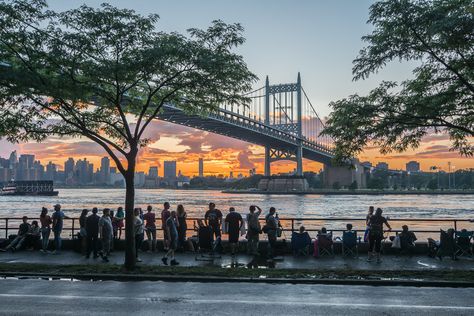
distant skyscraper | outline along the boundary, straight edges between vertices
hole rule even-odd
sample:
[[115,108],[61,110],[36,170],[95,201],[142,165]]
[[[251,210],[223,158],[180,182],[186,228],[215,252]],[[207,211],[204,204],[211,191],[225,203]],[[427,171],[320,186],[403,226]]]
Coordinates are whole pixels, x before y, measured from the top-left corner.
[[158,167],[156,166],[152,167],[149,168],[148,176],[154,179],[157,179],[158,177]]
[[14,151],[10,154],[9,160],[10,164],[10,169],[15,169],[17,165],[18,161],[17,154],[16,150]]
[[203,162],[203,158],[199,158],[199,177],[203,177],[204,175],[204,169]]
[[388,164],[385,162],[379,162],[375,167],[376,169],[383,170],[388,170],[389,168]]
[[103,157],[101,160],[100,172],[101,176],[100,178],[102,183],[107,183],[109,182],[110,170],[110,159],[107,157]]
[[45,176],[46,180],[50,180],[52,181],[56,180],[57,174],[57,166],[50,161],[46,167],[46,174]]
[[416,161],[408,161],[410,162],[406,163],[406,171],[409,172],[419,172],[420,170],[420,163]]
[[167,179],[176,179],[176,161],[164,161],[164,178]]
[[16,172],[16,180],[34,180],[35,176],[34,167],[35,156],[34,155],[22,154],[24,155],[20,155]]
[[83,185],[90,184],[92,181],[93,165],[88,162],[86,158],[82,159],[84,160],[78,160],[75,167],[75,171],[77,176],[77,180],[79,181],[79,184]]
[[64,163],[64,167],[65,179],[69,179],[73,178],[74,172],[75,162],[73,158],[68,158],[68,160]]

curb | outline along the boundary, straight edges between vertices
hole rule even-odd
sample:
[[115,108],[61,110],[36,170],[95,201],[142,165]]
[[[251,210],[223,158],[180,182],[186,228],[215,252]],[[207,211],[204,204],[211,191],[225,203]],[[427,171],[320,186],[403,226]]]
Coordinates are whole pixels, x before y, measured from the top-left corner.
[[224,283],[257,283],[280,284],[303,284],[326,285],[342,285],[377,286],[401,286],[420,287],[463,288],[474,288],[474,282],[452,281],[437,281],[429,280],[425,281],[413,280],[392,280],[368,279],[364,280],[350,279],[314,279],[292,278],[261,278],[202,276],[159,275],[143,274],[81,274],[59,273],[41,273],[19,272],[0,272],[0,277],[5,278],[9,277],[18,278],[36,278],[69,279],[104,281],[151,281],[174,282]]

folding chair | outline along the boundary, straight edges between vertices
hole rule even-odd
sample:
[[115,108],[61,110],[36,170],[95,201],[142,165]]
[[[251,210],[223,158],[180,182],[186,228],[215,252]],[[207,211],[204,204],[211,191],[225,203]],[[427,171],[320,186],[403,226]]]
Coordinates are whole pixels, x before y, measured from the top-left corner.
[[332,234],[321,234],[317,236],[318,243],[319,257],[328,256],[334,256]]
[[201,226],[197,228],[198,234],[198,247],[195,258],[196,261],[212,261],[215,259],[222,257],[219,255],[215,255],[215,245],[217,245],[220,241],[219,237],[214,243],[213,238],[213,233],[212,229],[208,226]]
[[443,256],[448,256],[452,258],[454,260],[456,260],[456,245],[454,237],[454,231],[455,230],[451,229],[446,230],[448,231],[440,230],[440,241],[438,249],[436,256],[441,260],[442,260]]
[[463,230],[455,232],[456,250],[455,256],[459,256],[468,255],[470,258],[473,255],[471,241],[473,239],[474,233],[473,231],[468,231],[464,229]]
[[358,249],[357,236],[357,232],[355,231],[344,231],[342,237],[342,256],[358,257]]
[[291,241],[291,247],[293,254],[293,255],[298,256],[296,255],[306,256],[309,254],[309,250],[311,245],[311,238],[307,232],[301,233],[297,232],[293,232],[292,234]]

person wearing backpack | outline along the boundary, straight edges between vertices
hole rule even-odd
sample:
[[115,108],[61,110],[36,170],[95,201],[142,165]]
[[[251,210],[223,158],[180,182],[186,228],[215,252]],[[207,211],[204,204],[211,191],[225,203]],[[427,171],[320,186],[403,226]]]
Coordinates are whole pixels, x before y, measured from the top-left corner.
[[258,251],[259,235],[261,233],[261,229],[259,219],[259,217],[262,212],[261,208],[255,205],[251,205],[249,208],[249,214],[247,214],[248,229],[246,239],[247,237],[248,243],[247,252],[252,255],[259,255]]
[[377,263],[381,263],[381,254],[380,256],[381,248],[381,242],[383,238],[383,225],[385,224],[391,232],[391,227],[388,222],[386,218],[382,216],[382,212],[383,212],[381,208],[377,208],[375,215],[371,216],[369,220],[369,225],[370,229],[369,234],[369,249],[367,262],[371,262],[375,255]]

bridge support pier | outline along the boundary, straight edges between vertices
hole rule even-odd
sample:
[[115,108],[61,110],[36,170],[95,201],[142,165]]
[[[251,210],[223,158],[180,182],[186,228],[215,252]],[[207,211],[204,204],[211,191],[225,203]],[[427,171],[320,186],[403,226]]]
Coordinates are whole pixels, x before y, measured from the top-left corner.
[[270,148],[267,144],[267,146],[265,146],[265,153],[264,172],[264,176],[268,177],[271,176],[271,170],[270,163],[271,165],[270,152]]
[[296,176],[303,176],[303,151],[302,146],[298,146],[298,147],[296,151],[296,159],[297,165],[296,172]]

